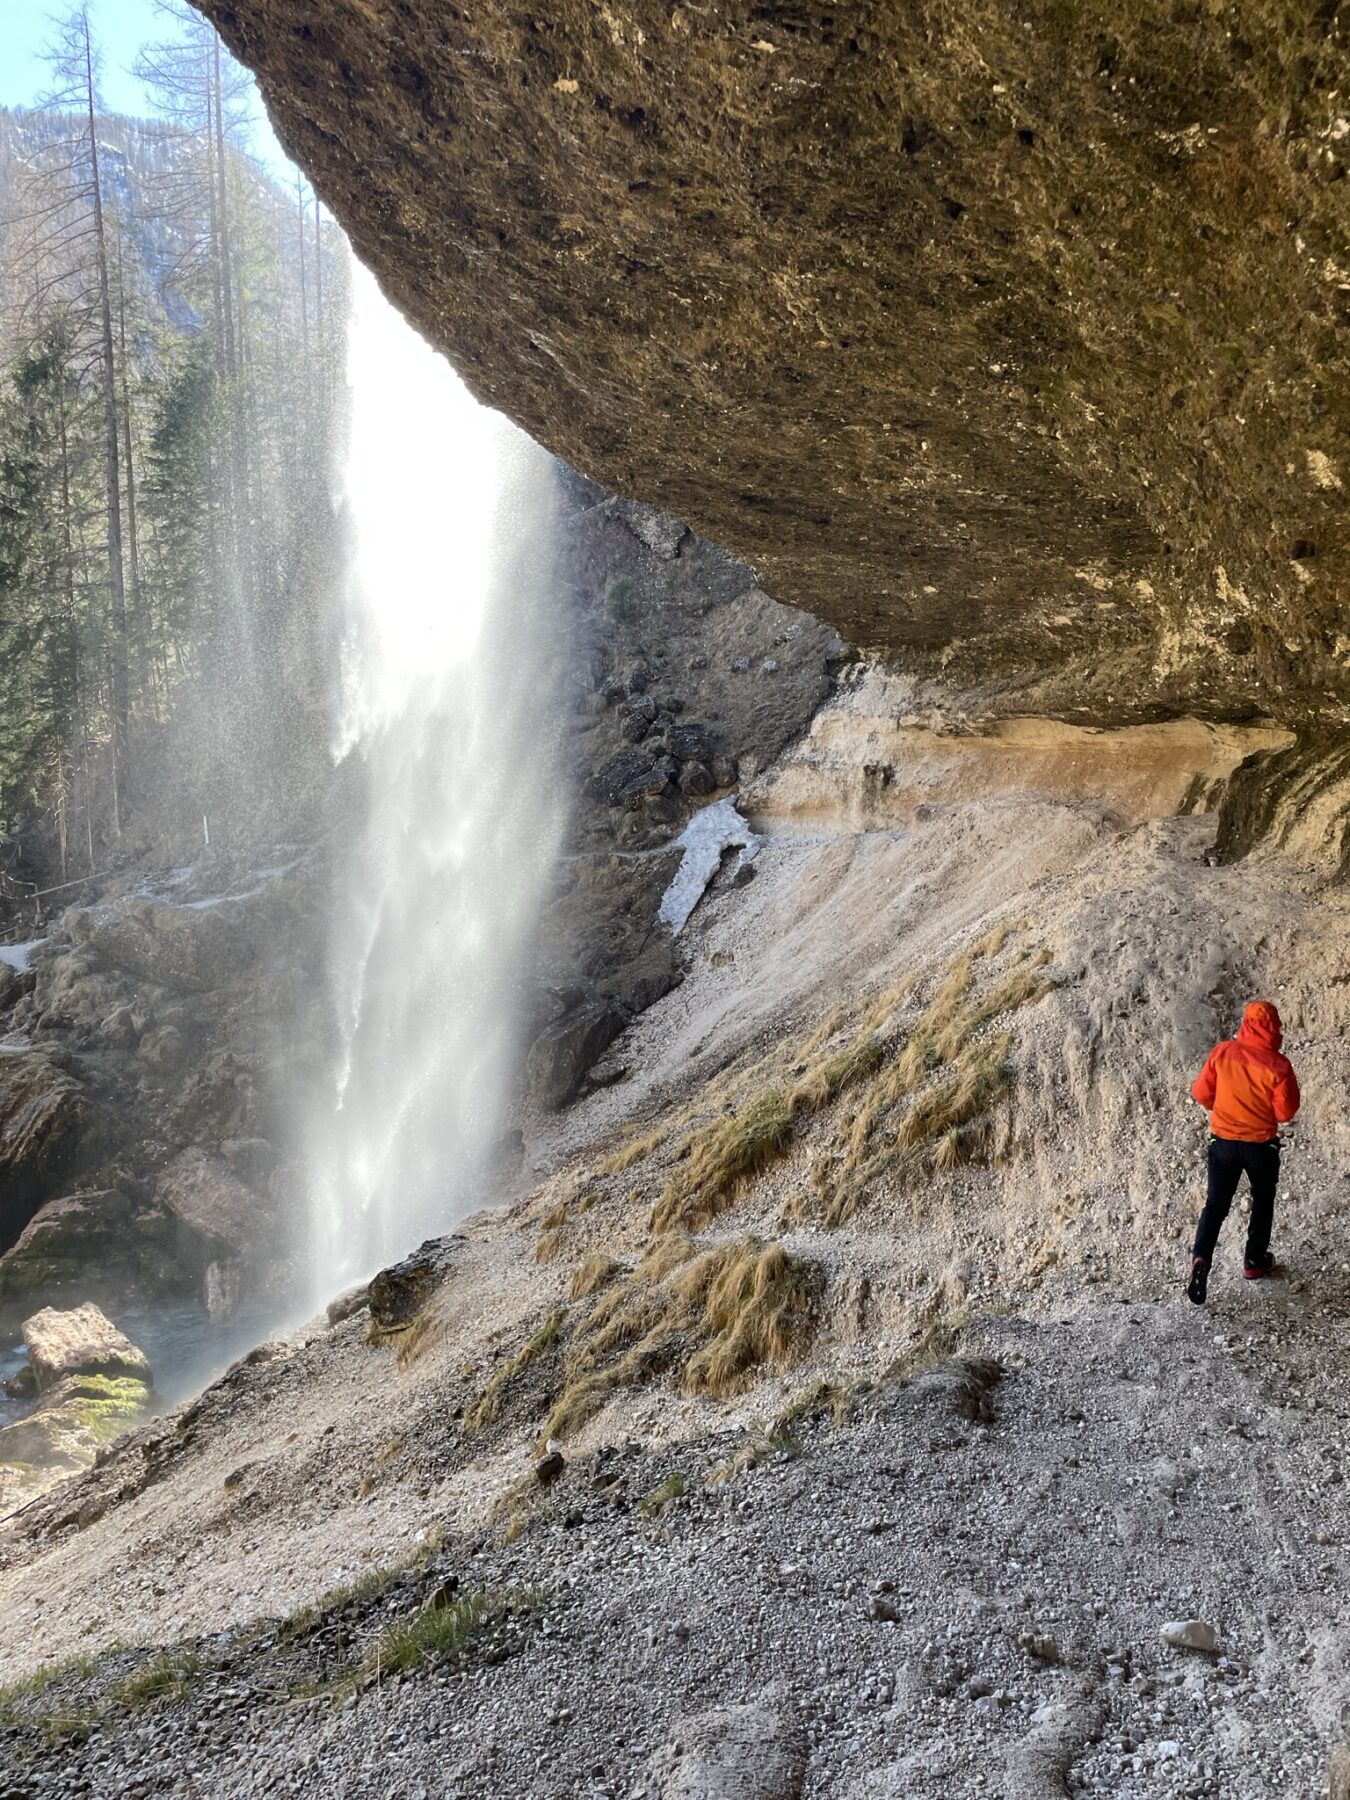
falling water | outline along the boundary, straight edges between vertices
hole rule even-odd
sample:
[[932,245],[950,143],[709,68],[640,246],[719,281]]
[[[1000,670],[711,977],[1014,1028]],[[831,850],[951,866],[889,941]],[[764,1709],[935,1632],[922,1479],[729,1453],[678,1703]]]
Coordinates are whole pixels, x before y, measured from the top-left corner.
[[553,480],[549,458],[501,416],[486,409],[389,304],[368,272],[355,268],[348,350],[350,433],[344,496],[353,535],[337,759],[347,764],[353,813],[338,831],[330,957],[336,1050],[330,1091],[311,1130],[312,1272],[316,1294],[325,1294],[389,1261],[483,1202],[493,1146],[502,1134],[518,1048],[518,994],[529,965],[535,921],[560,831],[556,754],[550,729],[550,550]]

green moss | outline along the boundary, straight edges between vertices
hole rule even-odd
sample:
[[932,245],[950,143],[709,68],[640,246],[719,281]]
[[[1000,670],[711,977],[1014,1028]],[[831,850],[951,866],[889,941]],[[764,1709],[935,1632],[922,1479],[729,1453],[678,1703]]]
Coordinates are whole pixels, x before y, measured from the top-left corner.
[[132,1377],[91,1375],[78,1377],[73,1391],[61,1408],[69,1418],[88,1432],[100,1446],[111,1442],[144,1418],[150,1402],[150,1389],[144,1382]]

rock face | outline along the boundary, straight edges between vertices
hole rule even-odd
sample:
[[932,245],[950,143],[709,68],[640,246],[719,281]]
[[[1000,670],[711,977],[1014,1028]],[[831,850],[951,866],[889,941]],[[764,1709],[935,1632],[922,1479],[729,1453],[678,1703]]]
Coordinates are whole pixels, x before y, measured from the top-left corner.
[[170,1260],[158,1220],[140,1213],[129,1196],[115,1188],[90,1188],[49,1201],[35,1215],[12,1248],[0,1260],[0,1298],[57,1292],[78,1284],[88,1292],[135,1286],[163,1275]]
[[318,18],[308,0],[198,0],[237,53],[257,71],[279,131],[397,303],[451,356],[473,389],[586,474],[654,504],[750,558],[769,591],[835,624],[850,642],[903,651],[911,667],[940,659],[961,686],[1000,682],[990,707],[1120,722],[1185,709],[1215,717],[1344,715],[1349,647],[1339,624],[1350,580],[1344,485],[1350,481],[1350,347],[1345,10],[1146,0],[1138,7],[1033,5],[694,7],[630,0],[446,9],[427,0],[332,0]]
[[102,1118],[81,1082],[63,1066],[61,1057],[36,1050],[0,1055],[0,1252],[9,1247],[20,1235],[39,1206],[96,1154],[102,1137]]
[[76,945],[86,945],[98,958],[141,979],[169,990],[196,991],[220,987],[251,960],[252,947],[246,930],[244,910],[238,902],[224,901],[212,906],[177,906],[134,895],[115,906],[69,911],[64,922]]
[[539,1034],[530,1048],[527,1066],[527,1084],[532,1098],[546,1110],[556,1110],[576,1094],[587,1071],[624,1028],[628,1018],[613,1001],[600,1001],[571,1013]]

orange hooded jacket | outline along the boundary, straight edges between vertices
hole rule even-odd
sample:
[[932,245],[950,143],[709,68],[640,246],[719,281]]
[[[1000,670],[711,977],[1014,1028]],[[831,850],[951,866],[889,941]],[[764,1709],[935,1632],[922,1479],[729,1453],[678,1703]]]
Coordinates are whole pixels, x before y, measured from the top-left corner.
[[1282,1029],[1279,1013],[1272,1003],[1258,1001],[1247,1005],[1237,1037],[1217,1044],[1191,1088],[1192,1096],[1210,1111],[1210,1129],[1216,1138],[1265,1144],[1276,1137],[1279,1125],[1293,1120],[1300,1106],[1300,1089],[1290,1061],[1280,1053]]

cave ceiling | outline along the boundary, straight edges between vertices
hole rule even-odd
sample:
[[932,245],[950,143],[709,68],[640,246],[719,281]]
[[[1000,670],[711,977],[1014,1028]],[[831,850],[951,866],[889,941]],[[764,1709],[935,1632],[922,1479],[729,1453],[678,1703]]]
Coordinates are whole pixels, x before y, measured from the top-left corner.
[[1105,722],[1178,713],[1338,725],[1350,700],[1346,485],[1350,480],[1350,6],[1185,0],[815,5],[378,0],[197,0],[260,82],[278,132],[393,299],[485,400],[604,486],[667,510],[748,559],[771,594],[820,615],[857,646],[889,653],[980,696],[990,711],[1033,710]]

